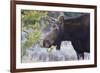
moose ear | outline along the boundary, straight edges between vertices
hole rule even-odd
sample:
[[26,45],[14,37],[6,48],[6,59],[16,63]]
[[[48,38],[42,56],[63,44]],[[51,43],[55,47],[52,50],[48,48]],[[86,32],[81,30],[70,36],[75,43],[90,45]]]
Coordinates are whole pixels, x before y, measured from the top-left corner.
[[58,22],[60,23],[64,23],[64,15],[63,17],[62,15],[58,17]]

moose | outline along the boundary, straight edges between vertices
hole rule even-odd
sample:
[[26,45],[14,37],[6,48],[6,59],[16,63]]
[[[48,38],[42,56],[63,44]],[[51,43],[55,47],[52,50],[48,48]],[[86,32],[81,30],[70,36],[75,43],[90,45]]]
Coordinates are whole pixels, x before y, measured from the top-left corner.
[[65,19],[64,20],[64,16],[59,16],[58,20],[54,22],[56,23],[52,26],[54,27],[46,36],[43,41],[43,46],[47,48],[49,48],[53,45],[54,45],[58,46],[55,48],[58,50],[60,50],[61,42],[64,41],[71,41],[75,51],[76,51],[78,60],[81,56],[84,60],[84,52],[88,52],[89,54],[90,50],[90,15],[89,13],[85,13],[83,14],[79,15],[81,16],[72,17]]

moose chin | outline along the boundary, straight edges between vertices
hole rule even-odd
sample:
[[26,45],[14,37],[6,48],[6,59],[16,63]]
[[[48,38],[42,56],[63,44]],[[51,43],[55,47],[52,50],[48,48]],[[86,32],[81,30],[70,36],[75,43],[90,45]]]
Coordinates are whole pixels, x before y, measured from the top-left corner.
[[60,50],[62,40],[63,41],[71,41],[74,48],[77,54],[78,60],[80,56],[84,59],[84,52],[86,52],[90,53],[90,14],[86,13],[79,16],[73,17],[67,18],[69,19],[64,19],[64,16],[60,16],[56,22],[55,20],[55,24],[53,25],[55,25],[51,31],[49,32],[48,33],[45,37],[43,41],[43,46],[47,48],[49,48],[53,45],[54,45],[58,46],[55,48],[58,50]]

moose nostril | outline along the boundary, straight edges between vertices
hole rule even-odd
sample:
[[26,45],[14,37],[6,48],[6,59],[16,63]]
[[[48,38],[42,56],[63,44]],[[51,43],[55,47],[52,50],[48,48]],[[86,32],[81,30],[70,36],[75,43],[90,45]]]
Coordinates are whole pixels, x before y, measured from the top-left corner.
[[44,40],[43,42],[43,46],[49,48],[51,45],[50,41],[48,40]]

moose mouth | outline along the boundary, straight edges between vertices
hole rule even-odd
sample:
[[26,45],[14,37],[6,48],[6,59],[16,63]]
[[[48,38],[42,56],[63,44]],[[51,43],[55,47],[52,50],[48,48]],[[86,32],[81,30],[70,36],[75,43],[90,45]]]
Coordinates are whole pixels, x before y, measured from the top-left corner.
[[43,43],[43,47],[50,48],[51,47],[50,43],[51,44],[49,40],[44,40]]
[[49,48],[53,45],[55,45],[53,40],[44,40],[43,43],[43,47],[48,48]]

